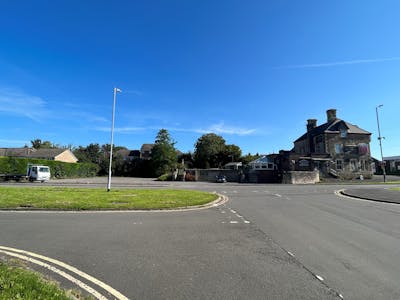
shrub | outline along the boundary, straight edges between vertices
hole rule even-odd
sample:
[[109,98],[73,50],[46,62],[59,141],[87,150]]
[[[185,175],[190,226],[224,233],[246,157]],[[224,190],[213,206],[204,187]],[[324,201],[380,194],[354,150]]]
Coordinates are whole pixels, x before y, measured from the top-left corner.
[[172,181],[172,175],[170,174],[164,174],[160,176],[156,179],[159,181]]

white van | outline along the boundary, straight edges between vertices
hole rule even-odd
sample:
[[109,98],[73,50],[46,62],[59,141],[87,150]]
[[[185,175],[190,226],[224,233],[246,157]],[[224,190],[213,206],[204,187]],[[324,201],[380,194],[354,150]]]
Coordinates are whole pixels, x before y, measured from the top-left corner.
[[28,164],[27,172],[27,176],[30,182],[31,181],[40,181],[42,182],[50,180],[50,169],[48,166],[38,165],[32,165]]

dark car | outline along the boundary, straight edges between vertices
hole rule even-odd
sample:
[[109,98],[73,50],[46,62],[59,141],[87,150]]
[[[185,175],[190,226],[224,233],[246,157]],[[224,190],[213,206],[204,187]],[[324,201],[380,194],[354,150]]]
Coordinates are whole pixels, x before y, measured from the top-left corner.
[[217,176],[216,177],[216,182],[219,183],[223,183],[227,182],[226,178],[227,177],[223,175],[219,175]]

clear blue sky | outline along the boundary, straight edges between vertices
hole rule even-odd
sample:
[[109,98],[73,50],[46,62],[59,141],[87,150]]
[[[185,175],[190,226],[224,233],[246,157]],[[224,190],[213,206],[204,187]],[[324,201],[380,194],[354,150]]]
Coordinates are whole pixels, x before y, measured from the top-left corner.
[[87,145],[91,143],[110,143],[111,111],[114,86],[122,90],[117,99],[115,144],[138,150],[143,143],[153,143],[159,129],[166,128],[177,142],[176,147],[182,151],[193,151],[195,141],[204,133],[213,132],[222,135],[228,143],[240,146],[244,153],[269,153],[292,148],[294,140],[304,133],[307,118],[317,118],[319,124],[326,122],[326,109],[337,108],[339,117],[372,133],[371,149],[373,156],[379,157],[375,108],[379,103],[384,105],[379,111],[385,156],[400,155],[400,17],[400,1],[319,1],[207,1],[176,0],[160,1],[3,1],[0,6],[0,147],[19,147],[38,137],[58,144]]

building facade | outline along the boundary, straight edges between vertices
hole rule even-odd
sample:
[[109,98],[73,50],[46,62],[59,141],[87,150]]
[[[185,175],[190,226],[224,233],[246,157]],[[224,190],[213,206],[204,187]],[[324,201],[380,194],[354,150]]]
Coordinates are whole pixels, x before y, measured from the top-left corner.
[[282,159],[288,168],[301,171],[318,169],[322,176],[330,176],[348,179],[360,177],[369,178],[372,176],[370,147],[371,133],[348,122],[337,118],[336,113],[336,109],[329,109],[327,112],[327,122],[318,126],[316,118],[307,120],[307,131],[294,142],[294,147],[291,152],[286,153],[286,160]]

